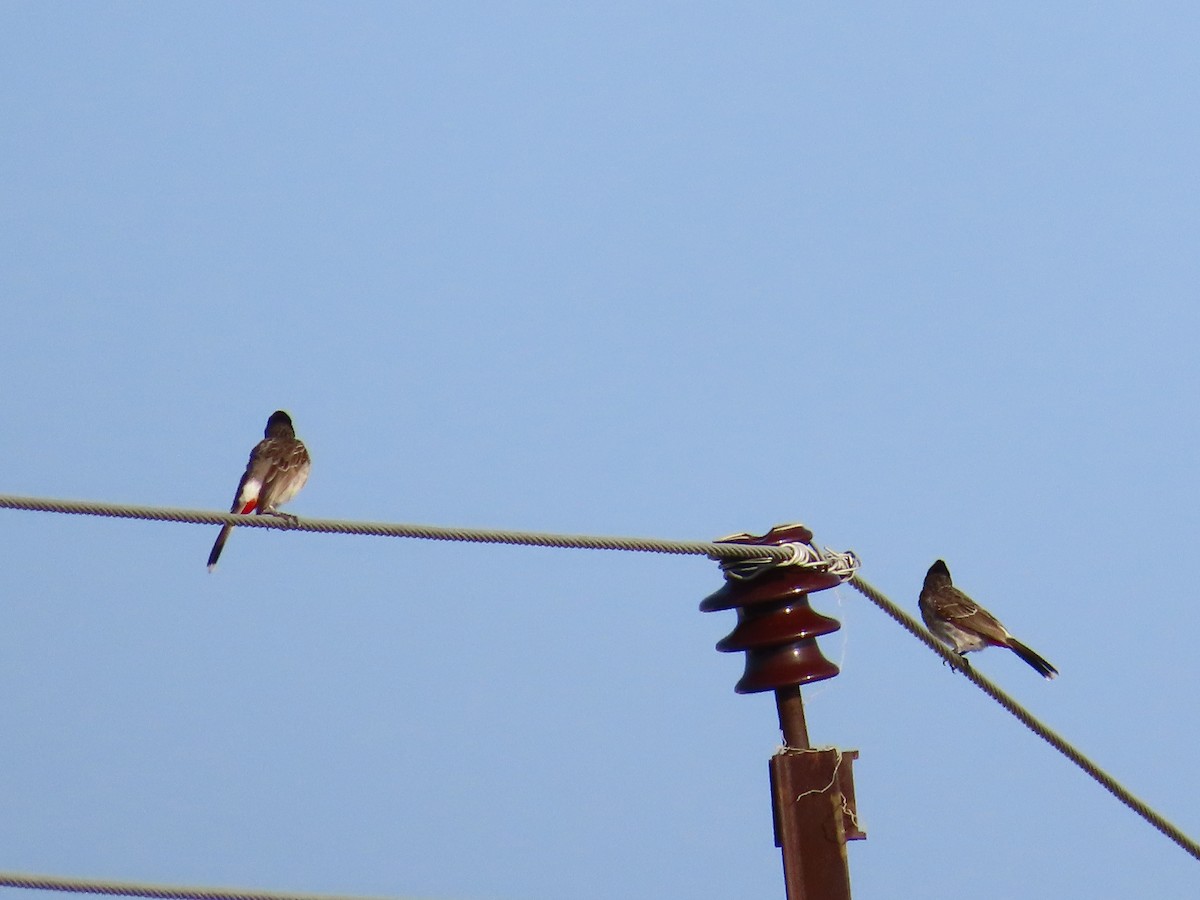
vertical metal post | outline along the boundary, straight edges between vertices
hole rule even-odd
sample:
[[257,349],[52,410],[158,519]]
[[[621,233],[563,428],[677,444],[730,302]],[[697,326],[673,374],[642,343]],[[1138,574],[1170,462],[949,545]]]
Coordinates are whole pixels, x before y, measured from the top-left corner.
[[787,900],[851,900],[841,791],[839,785],[840,754],[835,750],[812,750],[809,746],[799,686],[776,689],[777,707],[786,746],[769,761],[776,844],[782,852]]
[[797,684],[776,688],[775,695],[778,715],[785,747],[793,749],[808,749],[810,747],[800,688]]

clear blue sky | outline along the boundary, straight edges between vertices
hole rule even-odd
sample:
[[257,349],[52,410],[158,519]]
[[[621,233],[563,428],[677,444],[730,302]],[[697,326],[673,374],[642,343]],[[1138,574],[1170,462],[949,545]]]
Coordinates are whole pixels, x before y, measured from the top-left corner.
[[[975,664],[1193,836],[1200,835],[1197,595],[1196,349],[1200,318],[1200,13],[1193,4],[611,4],[7,3],[0,7],[3,492],[224,509],[269,412],[288,408],[315,461],[296,515],[703,539],[803,520],[823,543],[860,554],[867,579],[910,608],[934,558],[1063,673],[1049,684],[1002,650],[978,656]],[[216,528],[0,512],[5,578],[1,608],[0,869],[185,883],[472,900],[783,897],[765,766],[779,739],[770,695],[735,696],[742,660],[713,651],[734,617],[696,611],[720,575],[706,559],[451,545],[273,532],[235,532],[215,575],[203,567]],[[813,598],[845,627],[822,644],[844,673],[806,692],[813,742],[859,749],[857,797],[869,840],[849,847],[855,898],[1194,897],[1200,867],[1023,729],[856,594],[845,587]]]

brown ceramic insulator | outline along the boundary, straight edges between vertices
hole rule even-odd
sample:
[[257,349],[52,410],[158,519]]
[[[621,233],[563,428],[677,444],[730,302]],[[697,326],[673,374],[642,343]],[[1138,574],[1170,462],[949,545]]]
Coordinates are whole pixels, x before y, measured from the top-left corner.
[[816,636],[831,633],[841,627],[837,621],[815,612],[808,606],[806,596],[801,593],[802,600],[790,599],[776,604],[763,604],[738,609],[738,626],[716,645],[721,652],[746,651],[745,673],[734,688],[739,693],[754,693],[831,678],[839,672],[838,667],[824,658],[815,640]]
[[807,594],[837,586],[843,582],[838,576],[794,566],[780,566],[747,581],[729,580],[723,587],[707,597],[700,605],[701,612],[719,611],[763,604],[776,604],[793,600],[807,605]]
[[774,526],[766,535],[758,536],[743,533],[718,539],[720,543],[758,544],[779,545],[786,543],[796,543],[811,544],[814,534],[804,525],[797,523]]
[[[738,623],[734,630],[716,645],[720,652],[746,651],[746,670],[734,689],[739,693],[755,693],[827,679],[839,673],[838,667],[823,657],[815,639],[841,628],[836,620],[818,613],[809,606],[807,593],[832,587],[842,583],[837,576],[797,566],[782,565],[747,580],[729,579],[726,584],[703,601],[699,607],[703,611],[738,609]],[[741,543],[779,544],[795,540],[811,540],[811,534],[800,525],[776,530],[760,538],[737,540]]]

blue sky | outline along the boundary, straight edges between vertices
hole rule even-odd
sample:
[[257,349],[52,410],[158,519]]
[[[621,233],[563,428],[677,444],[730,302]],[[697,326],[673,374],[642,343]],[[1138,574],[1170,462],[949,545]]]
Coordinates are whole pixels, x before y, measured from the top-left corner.
[[[87,4],[9,2],[0,7],[0,191],[4,492],[223,510],[270,411],[288,408],[314,459],[313,476],[290,510],[304,516],[704,539],[803,520],[823,543],[860,554],[866,578],[911,610],[933,559],[1063,673],[1049,684],[1001,650],[976,657],[976,665],[1192,836],[1200,835],[1200,778],[1185,761],[1200,736],[1193,555],[1197,532],[1196,397],[1200,216],[1200,13],[1190,4],[749,4]],[[0,512],[4,545],[0,869],[168,882],[467,900],[783,896],[770,822],[766,761],[779,742],[771,697],[734,695],[742,661],[713,651],[734,617],[696,611],[721,578],[705,559],[235,531],[215,575],[203,567],[216,528]],[[855,897],[1188,897],[1198,884],[1196,862],[1132,815],[846,587],[813,596],[844,628],[821,643],[843,674],[805,691],[813,743],[859,749],[855,785],[868,840],[849,847]]]

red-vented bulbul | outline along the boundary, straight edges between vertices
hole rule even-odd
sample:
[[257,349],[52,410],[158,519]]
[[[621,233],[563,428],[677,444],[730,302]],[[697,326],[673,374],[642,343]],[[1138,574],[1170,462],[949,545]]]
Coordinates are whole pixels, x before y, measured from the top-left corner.
[[963,663],[967,664],[964,654],[991,646],[1006,647],[1047,679],[1053,679],[1058,673],[1055,667],[1031,649],[1014,638],[998,620],[964,593],[953,586],[948,568],[943,560],[937,560],[928,570],[919,599],[920,611],[928,629],[963,658]]
[[[230,511],[244,515],[250,513],[275,515],[295,520],[295,516],[277,511],[278,506],[291,500],[306,483],[311,467],[310,457],[303,443],[296,438],[291,418],[286,412],[280,410],[273,413],[268,420],[263,439],[252,450]],[[213,546],[207,564],[210,572],[214,569],[233,525],[223,525]]]

